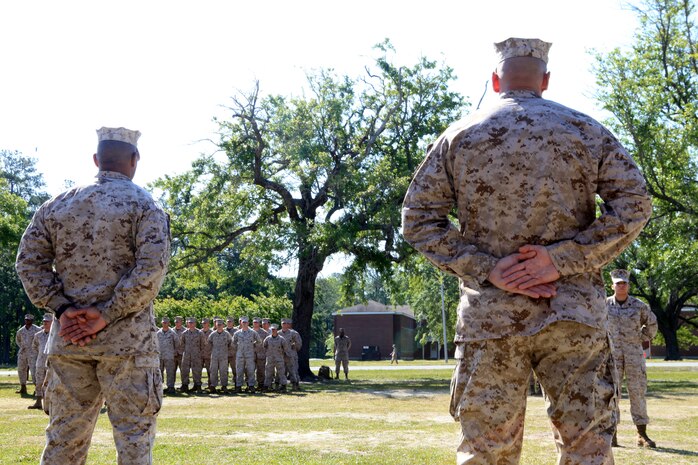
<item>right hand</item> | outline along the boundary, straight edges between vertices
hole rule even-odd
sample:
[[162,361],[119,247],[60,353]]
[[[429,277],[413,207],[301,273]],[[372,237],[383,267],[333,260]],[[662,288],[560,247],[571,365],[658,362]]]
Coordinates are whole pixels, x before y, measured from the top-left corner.
[[507,292],[524,295],[535,299],[542,298],[553,298],[556,294],[556,287],[554,283],[547,283],[539,284],[523,289],[519,288],[517,283],[510,283],[503,275],[514,266],[520,263],[536,257],[536,251],[528,251],[524,253],[517,253],[506,256],[500,259],[490,273],[487,278],[494,286]]
[[83,346],[91,341],[95,338],[97,333],[107,326],[106,322],[102,317],[101,311],[93,306],[77,309],[73,307],[68,309],[62,314],[60,319],[61,327],[59,334],[64,340],[69,341],[73,344]]

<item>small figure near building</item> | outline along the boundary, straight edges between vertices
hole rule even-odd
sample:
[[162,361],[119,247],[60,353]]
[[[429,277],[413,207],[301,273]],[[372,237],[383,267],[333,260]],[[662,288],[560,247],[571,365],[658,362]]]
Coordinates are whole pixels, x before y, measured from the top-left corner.
[[340,327],[339,335],[335,337],[334,342],[335,368],[336,366],[335,374],[335,378],[339,379],[340,364],[342,365],[346,380],[348,377],[349,350],[351,346],[351,341],[349,337],[345,335],[344,329]]
[[[607,298],[606,303],[608,311],[609,331],[613,345],[613,356],[618,375],[619,384],[618,389],[618,401],[616,405],[617,422],[620,422],[620,395],[624,376],[626,380],[632,420],[637,429],[637,446],[655,448],[657,444],[647,436],[646,428],[649,422],[645,398],[647,387],[646,367],[643,352],[643,345],[649,347],[649,343],[656,334],[658,328],[656,317],[647,304],[634,297],[629,295],[629,279],[630,275],[628,271],[619,269],[611,272],[614,295]],[[611,445],[618,446],[616,430],[615,429]]]
[[398,359],[398,352],[395,344],[393,344],[392,347],[392,352],[390,353],[391,361],[390,365],[392,365],[394,361],[396,365],[399,364]]

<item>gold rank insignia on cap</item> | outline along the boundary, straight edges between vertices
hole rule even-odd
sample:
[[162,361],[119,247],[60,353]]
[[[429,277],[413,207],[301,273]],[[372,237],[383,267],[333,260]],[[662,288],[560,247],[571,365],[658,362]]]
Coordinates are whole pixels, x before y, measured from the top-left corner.
[[629,278],[630,274],[627,270],[621,269],[618,269],[611,271],[610,276],[611,274],[611,279],[614,284],[620,282],[629,282]]
[[136,146],[138,140],[141,135],[140,131],[127,129],[122,127],[114,128],[103,127],[97,130],[98,142],[106,141],[108,140],[124,142]]
[[509,58],[518,57],[531,57],[540,59],[547,64],[548,60],[548,53],[552,43],[546,42],[539,39],[513,38],[509,38],[504,41],[494,44],[496,52],[499,58],[499,62],[503,61]]

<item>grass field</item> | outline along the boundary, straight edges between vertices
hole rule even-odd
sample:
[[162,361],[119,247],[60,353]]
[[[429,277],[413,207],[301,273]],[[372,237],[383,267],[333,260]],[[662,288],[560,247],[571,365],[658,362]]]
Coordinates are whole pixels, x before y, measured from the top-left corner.
[[[166,397],[159,417],[157,439],[154,451],[155,463],[164,465],[259,464],[354,464],[379,465],[454,464],[459,426],[448,415],[450,371],[432,362],[434,369],[406,370],[357,370],[350,374],[352,380],[300,385],[303,390],[286,394],[200,395],[179,394]],[[698,368],[673,368],[669,364],[648,368],[649,385],[648,408],[652,422],[648,431],[660,447],[655,450],[639,449],[635,445],[627,398],[622,400],[622,422],[619,429],[620,448],[615,449],[616,464],[688,465],[698,464]],[[37,464],[41,453],[47,417],[42,412],[25,409],[33,400],[14,393],[18,386],[17,377],[4,375],[0,379],[0,464]],[[522,464],[542,465],[555,464],[555,450],[542,398],[529,396]],[[107,416],[103,413],[98,421],[87,464],[115,464],[115,451]],[[352,365],[379,368],[386,362],[365,362]],[[323,362],[313,361],[313,367]]]

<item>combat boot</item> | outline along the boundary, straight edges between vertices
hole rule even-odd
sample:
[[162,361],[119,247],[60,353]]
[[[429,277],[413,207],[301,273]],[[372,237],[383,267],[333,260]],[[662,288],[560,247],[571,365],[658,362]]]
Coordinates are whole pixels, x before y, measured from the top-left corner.
[[27,395],[27,388],[25,384],[21,385],[20,389],[15,392],[17,394],[23,395]]
[[242,387],[240,386],[236,386],[235,389],[235,393],[237,394],[241,394],[242,392]]
[[220,391],[222,394],[226,394],[228,391],[227,386],[222,386]]
[[641,447],[656,448],[656,443],[649,438],[646,433],[646,425],[636,425],[637,429],[637,445]]
[[194,384],[193,391],[196,392],[201,392],[202,388],[202,385],[200,384]]
[[248,393],[253,394],[257,393],[256,392],[256,389],[254,385],[248,387]]
[[42,404],[42,399],[41,397],[37,397],[35,403],[27,407],[29,409],[37,409],[41,410],[43,409]]
[[167,387],[169,388],[165,389],[164,393],[170,395],[175,394],[176,392],[174,387]]
[[279,389],[279,392],[287,392],[286,385],[281,385]]
[[345,373],[345,380],[348,380],[348,373]]
[[184,384],[178,389],[182,392],[187,393],[190,391],[189,388],[188,384]]
[[337,370],[335,377],[335,379],[339,379],[339,373]]
[[208,391],[209,389],[209,393],[214,394],[217,392],[215,387],[213,386],[209,386]]
[[611,444],[612,447],[618,447],[617,434],[618,433],[614,430],[612,439]]
[[300,390],[299,382],[294,382],[293,385],[294,390]]

